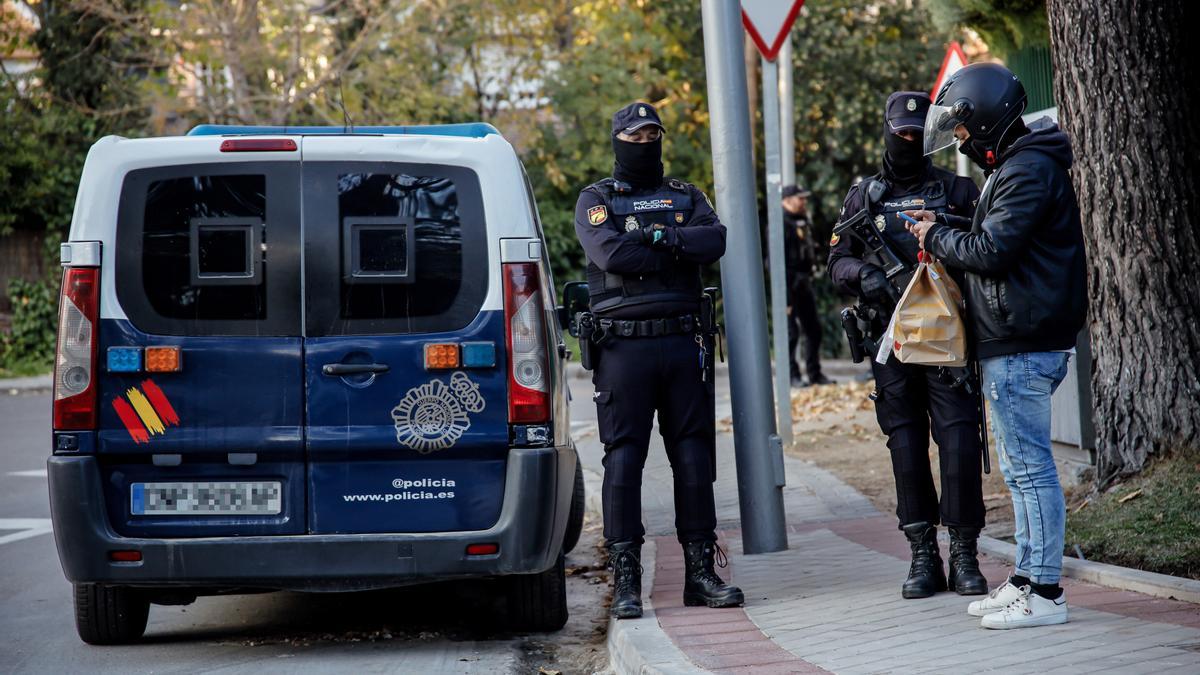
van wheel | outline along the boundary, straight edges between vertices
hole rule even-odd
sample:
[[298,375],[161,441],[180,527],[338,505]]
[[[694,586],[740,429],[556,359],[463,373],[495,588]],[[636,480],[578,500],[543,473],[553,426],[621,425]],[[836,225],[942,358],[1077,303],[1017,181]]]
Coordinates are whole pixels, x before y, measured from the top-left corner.
[[125,587],[111,587],[88,583],[74,585],[74,599],[77,631],[80,638],[86,643],[94,645],[110,645],[134,642],[144,634],[148,619],[149,601],[145,595],[133,589]]
[[565,578],[565,556],[560,554],[555,563],[549,570],[538,574],[511,576],[507,578],[509,619],[518,631],[543,632],[557,631],[564,626],[568,618]]
[[563,553],[569,553],[577,546],[582,530],[585,507],[585,488],[583,472],[581,463],[577,458],[572,499],[566,528],[563,543]]

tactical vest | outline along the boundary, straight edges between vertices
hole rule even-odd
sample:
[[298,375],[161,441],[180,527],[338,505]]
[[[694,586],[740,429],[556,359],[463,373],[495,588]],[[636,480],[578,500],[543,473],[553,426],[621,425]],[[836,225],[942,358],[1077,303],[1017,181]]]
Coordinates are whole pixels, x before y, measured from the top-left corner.
[[[906,222],[897,214],[902,211],[922,209],[936,213],[944,213],[948,211],[949,201],[945,184],[939,179],[934,177],[918,187],[899,194],[890,189],[877,201],[867,200],[865,189],[863,196],[873,220],[874,225],[891,249],[907,265],[915,267],[918,262],[919,242],[907,229]],[[904,274],[892,279],[903,291],[912,275]]]
[[[605,272],[588,259],[587,276],[592,311],[600,314],[635,305],[657,305],[667,313],[695,310],[703,291],[700,269],[697,264],[677,259],[658,272],[640,276],[623,276]],[[609,220],[598,227],[609,227],[623,232],[660,225],[671,227],[686,227],[690,222],[694,206],[691,194],[686,184],[675,179],[666,179],[655,191],[635,190],[629,185],[611,178],[607,178],[590,186],[604,201],[610,215]]]

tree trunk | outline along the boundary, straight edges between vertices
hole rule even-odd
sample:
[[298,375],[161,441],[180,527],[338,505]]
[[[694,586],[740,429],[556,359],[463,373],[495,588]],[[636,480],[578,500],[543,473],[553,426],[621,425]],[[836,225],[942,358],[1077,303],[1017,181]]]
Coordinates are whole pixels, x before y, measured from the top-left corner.
[[1149,457],[1167,452],[1200,448],[1200,174],[1195,165],[1200,145],[1200,77],[1188,39],[1197,21],[1196,3],[1185,0],[1051,0],[1047,3],[1054,64],[1054,88],[1062,123],[1071,136],[1076,159],[1072,172],[1088,247],[1091,340],[1095,358],[1091,375],[1097,433],[1098,481],[1102,485],[1141,470]]

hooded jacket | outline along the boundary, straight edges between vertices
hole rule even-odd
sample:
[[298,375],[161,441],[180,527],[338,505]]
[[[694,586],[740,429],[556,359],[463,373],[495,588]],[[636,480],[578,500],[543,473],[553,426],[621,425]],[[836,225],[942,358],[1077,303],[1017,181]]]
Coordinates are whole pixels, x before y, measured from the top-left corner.
[[1030,125],[1030,132],[1016,140],[1003,152],[980,197],[969,231],[961,230],[967,219],[952,215],[941,216],[925,235],[925,249],[948,265],[967,271],[966,293],[978,359],[1024,352],[1072,349],[1086,318],[1087,291],[1084,243],[1077,200],[1068,171],[1074,161],[1068,136],[1046,118]]

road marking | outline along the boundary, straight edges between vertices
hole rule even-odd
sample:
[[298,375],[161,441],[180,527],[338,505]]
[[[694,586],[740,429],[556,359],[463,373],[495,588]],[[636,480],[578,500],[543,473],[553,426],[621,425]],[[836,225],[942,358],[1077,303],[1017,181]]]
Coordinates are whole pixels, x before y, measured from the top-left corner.
[[32,470],[9,472],[7,474],[11,476],[30,477],[36,477],[47,478],[47,469],[38,469],[36,470]]
[[44,534],[52,533],[51,519],[36,518],[14,519],[8,519],[0,518],[0,531],[13,530],[17,531],[0,537],[0,545],[6,544]]

